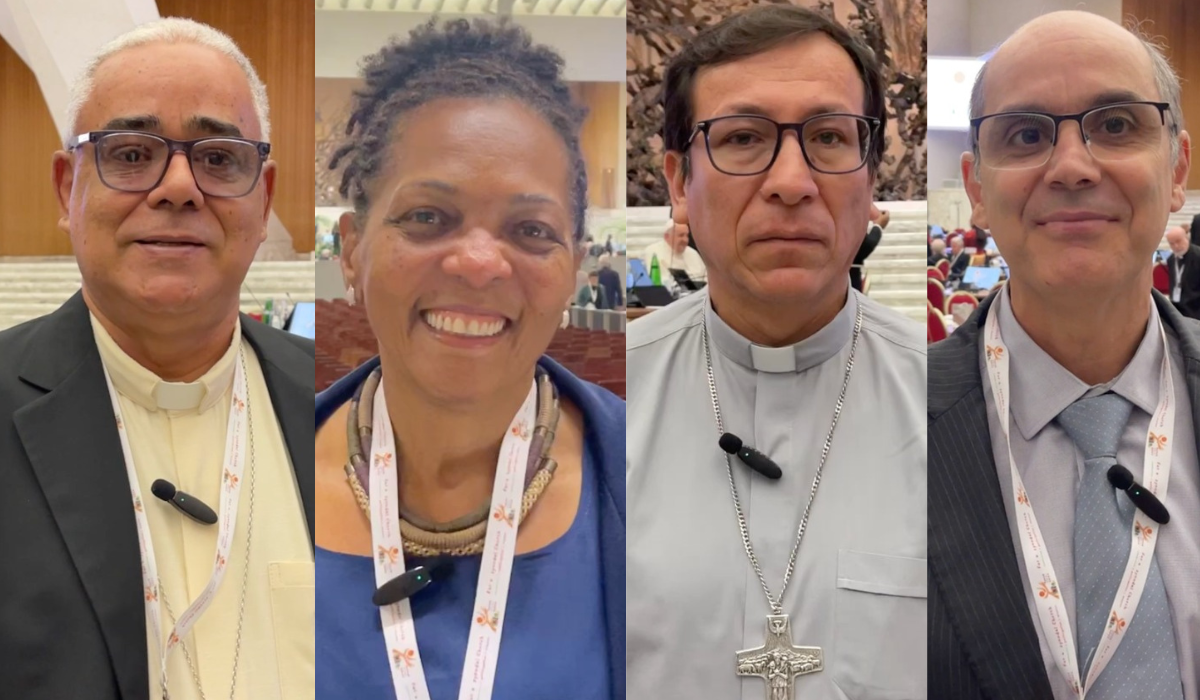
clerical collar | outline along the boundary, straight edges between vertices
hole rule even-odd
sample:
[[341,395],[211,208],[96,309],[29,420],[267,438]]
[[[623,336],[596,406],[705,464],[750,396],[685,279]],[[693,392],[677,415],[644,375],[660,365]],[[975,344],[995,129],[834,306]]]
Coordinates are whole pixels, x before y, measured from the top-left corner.
[[120,348],[94,315],[89,314],[99,353],[117,391],[128,399],[149,410],[196,410],[202,412],[215,405],[232,383],[237,353],[241,341],[240,318],[236,323],[232,340],[228,349],[212,368],[197,380],[185,383],[165,381],[138,363]]
[[845,304],[832,321],[812,335],[796,344],[776,348],[757,345],[740,335],[721,319],[712,307],[711,300],[706,297],[705,302],[706,323],[713,343],[721,354],[743,366],[756,371],[771,373],[801,372],[821,364],[839,352],[851,339],[858,302],[854,291],[850,290]]

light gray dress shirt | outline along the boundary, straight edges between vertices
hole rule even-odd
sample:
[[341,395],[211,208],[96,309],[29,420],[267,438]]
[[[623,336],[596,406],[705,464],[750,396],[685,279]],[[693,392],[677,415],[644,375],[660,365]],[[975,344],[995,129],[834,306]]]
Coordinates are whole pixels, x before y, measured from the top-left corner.
[[628,432],[627,657],[628,697],[632,700],[765,699],[768,692],[762,679],[736,676],[736,652],[764,644],[768,603],[742,546],[710,399],[701,334],[702,317],[708,320],[717,388],[726,429],[769,456],[783,468],[783,479],[771,482],[734,460],[734,475],[755,550],[772,593],[778,594],[844,376],[856,308],[863,306],[863,326],[847,397],[792,579],[783,600],[795,645],[823,647],[825,670],[796,678],[795,697],[807,700],[905,700],[926,697],[926,504],[926,344],[920,325],[854,292],[832,323],[797,345],[781,348],[756,347],[713,313],[706,291],[689,296],[629,325],[627,339]]
[[[1084,395],[1095,395],[1111,390],[1135,405],[1118,447],[1117,458],[1141,482],[1143,470],[1144,447],[1151,416],[1158,403],[1163,346],[1159,332],[1160,316],[1151,298],[1147,297],[1150,313],[1146,332],[1131,361],[1117,378],[1106,384],[1090,387],[1061,366],[1029,337],[1014,317],[1007,287],[993,305],[1004,341],[1009,348],[1012,407],[1012,451],[1052,561],[1073,633],[1076,629],[1073,545],[1076,494],[1085,460],[1055,418],[1065,408]],[[1200,538],[1200,465],[1192,422],[1193,404],[1185,383],[1183,359],[1173,330],[1167,329],[1176,402],[1174,448],[1165,504],[1172,520],[1161,529],[1155,551],[1170,605],[1186,700],[1200,700]],[[1017,531],[1009,461],[985,365],[981,344],[980,362],[995,463],[1023,584],[1028,580]],[[1067,700],[1074,697],[1046,644],[1032,590],[1025,586],[1026,598],[1056,700]]]

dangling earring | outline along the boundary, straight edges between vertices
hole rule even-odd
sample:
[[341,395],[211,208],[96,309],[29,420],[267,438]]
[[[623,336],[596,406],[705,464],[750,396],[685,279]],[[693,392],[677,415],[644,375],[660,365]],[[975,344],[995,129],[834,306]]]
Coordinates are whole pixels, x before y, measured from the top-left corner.
[[356,299],[353,285],[347,287],[345,294],[345,300],[349,306],[356,306]]

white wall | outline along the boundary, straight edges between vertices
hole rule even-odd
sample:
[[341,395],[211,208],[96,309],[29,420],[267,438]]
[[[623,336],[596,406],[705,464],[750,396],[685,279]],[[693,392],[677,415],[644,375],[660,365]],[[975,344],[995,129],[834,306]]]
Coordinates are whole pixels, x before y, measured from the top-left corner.
[[971,56],[970,39],[970,0],[928,0],[927,43],[929,56]]
[[966,229],[970,227],[970,203],[965,191],[960,187],[955,188],[939,189],[930,188],[929,192],[928,209],[929,223],[951,230],[958,228]]
[[154,0],[0,0],[0,29],[6,42],[15,50],[36,77],[43,97],[59,132],[65,138],[71,126],[65,123],[70,86],[88,60],[103,44],[140,24],[159,18]]
[[969,140],[967,131],[929,130],[928,135],[928,186],[930,190],[954,186],[950,182],[961,183],[960,159],[961,154],[969,149]]
[[[587,18],[544,16],[517,16],[513,20],[530,31],[535,42],[551,46],[565,58],[565,80],[583,82],[624,82],[626,78],[625,53],[625,18]],[[353,78],[358,76],[358,63],[362,57],[375,51],[394,36],[404,37],[411,30],[427,22],[430,15],[416,13],[360,11],[317,11],[316,16],[315,35],[316,47],[316,78]],[[444,18],[454,18],[447,13]]]

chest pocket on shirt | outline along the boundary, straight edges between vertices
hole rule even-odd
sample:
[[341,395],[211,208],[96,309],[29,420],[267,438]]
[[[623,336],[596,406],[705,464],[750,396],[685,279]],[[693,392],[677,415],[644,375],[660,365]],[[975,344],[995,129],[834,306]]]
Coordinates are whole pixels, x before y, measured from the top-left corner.
[[834,682],[852,700],[915,700],[926,697],[927,625],[927,560],[845,550],[839,550],[838,558],[835,605],[834,647],[827,660]]
[[301,700],[314,697],[315,679],[315,644],[314,637],[315,615],[314,607],[315,581],[314,564],[310,562],[271,562],[269,566],[270,594],[277,666],[279,677],[280,697],[286,700]]

